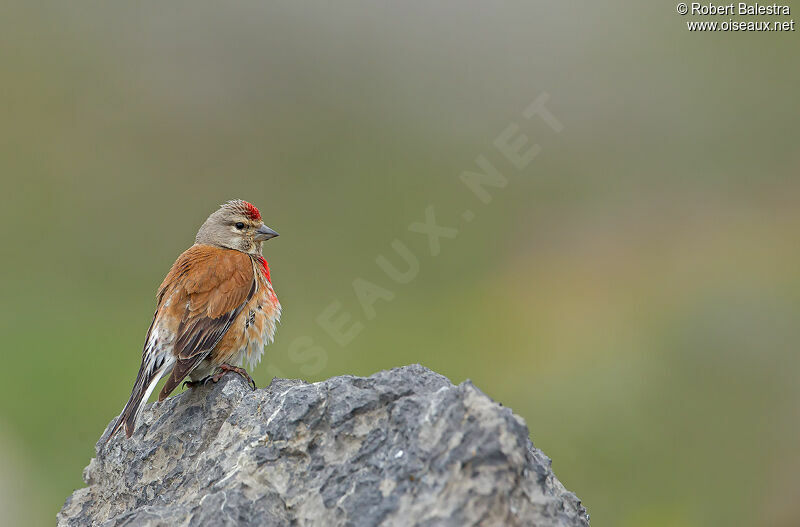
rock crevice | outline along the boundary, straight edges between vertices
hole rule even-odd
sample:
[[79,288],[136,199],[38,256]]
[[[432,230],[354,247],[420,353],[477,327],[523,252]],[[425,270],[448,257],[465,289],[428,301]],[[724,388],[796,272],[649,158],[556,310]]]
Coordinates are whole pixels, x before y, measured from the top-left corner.
[[588,515],[575,495],[567,491],[552,472],[549,459],[531,443],[523,420],[482,393],[469,381],[455,387],[446,378],[418,365],[380,372],[368,378],[342,376],[311,384],[296,380],[275,379],[267,388],[252,392],[238,376],[228,375],[215,385],[191,390],[145,409],[132,438],[117,437],[100,450],[113,421],[98,442],[97,453],[83,473],[86,486],[70,495],[58,516],[58,526],[190,525],[449,526],[487,525],[588,526]]

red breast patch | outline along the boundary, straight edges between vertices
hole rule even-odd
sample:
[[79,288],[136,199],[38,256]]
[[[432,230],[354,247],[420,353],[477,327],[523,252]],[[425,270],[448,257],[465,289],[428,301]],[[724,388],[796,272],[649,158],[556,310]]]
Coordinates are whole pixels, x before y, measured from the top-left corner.
[[262,270],[267,280],[271,283],[270,270],[267,262],[265,258],[263,256],[259,258],[259,263],[261,264]]

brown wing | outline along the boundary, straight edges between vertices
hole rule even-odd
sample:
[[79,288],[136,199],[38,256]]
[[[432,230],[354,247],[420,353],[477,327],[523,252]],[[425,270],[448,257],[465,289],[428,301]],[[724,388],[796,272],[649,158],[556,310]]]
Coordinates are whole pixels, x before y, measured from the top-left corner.
[[[159,311],[163,311],[163,315],[178,321],[174,351],[176,362],[169,377],[159,395],[159,400],[165,399],[210,352],[223,336],[257,288],[250,257],[238,251],[203,245],[194,245],[179,257],[159,289]],[[168,305],[163,301],[169,299]]]

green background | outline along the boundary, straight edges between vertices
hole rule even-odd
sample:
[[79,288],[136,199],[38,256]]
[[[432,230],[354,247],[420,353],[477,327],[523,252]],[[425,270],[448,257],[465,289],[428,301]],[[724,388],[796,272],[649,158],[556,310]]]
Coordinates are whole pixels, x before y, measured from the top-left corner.
[[[797,381],[800,302],[800,182],[798,33],[690,33],[672,3],[465,2],[267,3],[6,3],[0,10],[0,179],[2,183],[2,392],[0,409],[0,502],[7,525],[49,525],[68,494],[80,486],[97,438],[128,399],[159,282],[208,214],[231,197],[252,200],[281,237],[264,245],[285,314],[276,339],[253,376],[262,387],[275,375],[317,380],[340,374],[368,375],[378,370],[418,362],[461,382],[466,378],[525,418],[535,444],[553,458],[555,474],[588,506],[593,526],[791,526],[800,524],[800,385]],[[513,122],[542,152],[525,170],[515,170],[491,144]],[[485,205],[458,179],[484,154],[509,180]],[[419,259],[419,273],[409,284],[395,284],[374,263],[381,253],[401,265],[390,244],[399,238]],[[315,319],[335,301],[364,329],[344,347],[336,343]],[[425,236],[407,230],[432,205],[439,224],[459,228],[456,239],[441,239],[441,254],[432,257]],[[374,318],[368,320],[351,287],[359,277],[392,291],[392,301],[377,300]],[[557,134],[539,120],[521,118],[521,111],[542,92],[565,130]],[[320,348],[307,356],[290,346],[308,337]],[[476,213],[471,223],[460,220],[465,209]]]

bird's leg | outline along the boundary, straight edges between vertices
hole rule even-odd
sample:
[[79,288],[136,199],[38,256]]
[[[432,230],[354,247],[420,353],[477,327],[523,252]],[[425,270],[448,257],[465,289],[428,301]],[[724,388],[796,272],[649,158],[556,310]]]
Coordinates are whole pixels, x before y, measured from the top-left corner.
[[256,390],[256,385],[254,381],[248,373],[242,368],[236,367],[226,363],[223,363],[219,366],[221,371],[211,377],[211,380],[216,383],[228,372],[234,372],[241,376],[248,384],[254,390]]

